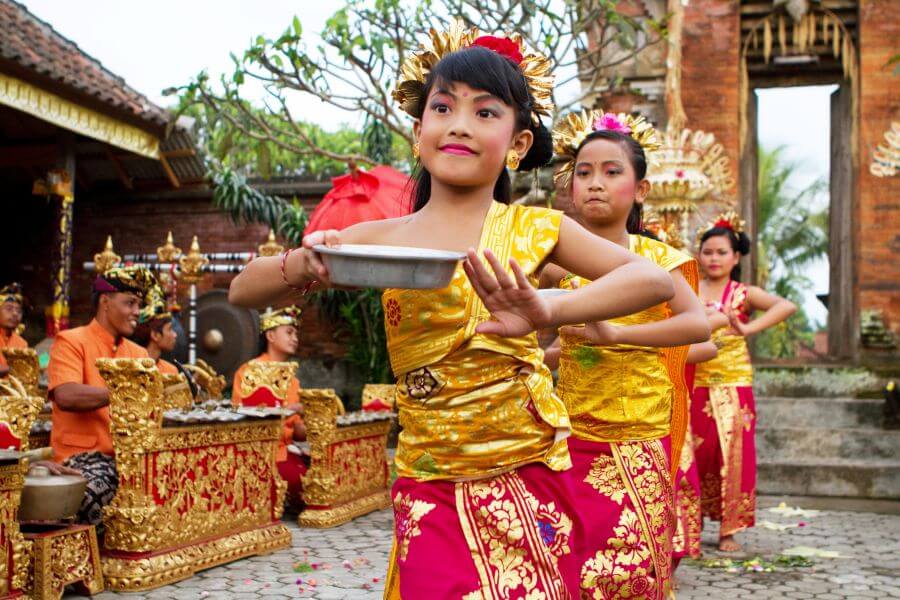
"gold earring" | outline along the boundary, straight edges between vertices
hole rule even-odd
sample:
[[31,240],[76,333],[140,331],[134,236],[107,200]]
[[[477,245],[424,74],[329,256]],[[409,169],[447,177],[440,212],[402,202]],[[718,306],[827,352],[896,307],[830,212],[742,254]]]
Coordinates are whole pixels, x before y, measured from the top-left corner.
[[506,158],[506,165],[510,170],[514,170],[518,169],[521,160],[518,154],[515,150],[512,149],[507,152]]
[[419,146],[419,142],[417,141],[413,144],[412,149],[413,158],[418,159],[420,154]]

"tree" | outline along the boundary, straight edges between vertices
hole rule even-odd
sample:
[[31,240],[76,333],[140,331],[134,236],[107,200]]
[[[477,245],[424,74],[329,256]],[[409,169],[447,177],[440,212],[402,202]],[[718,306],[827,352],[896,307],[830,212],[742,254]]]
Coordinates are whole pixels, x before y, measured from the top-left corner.
[[[625,61],[665,35],[664,23],[650,19],[636,19],[617,13],[615,0],[398,0],[349,0],[331,16],[321,36],[321,43],[304,35],[300,19],[296,17],[282,35],[272,40],[260,35],[240,58],[232,54],[235,69],[230,76],[222,76],[215,86],[205,71],[184,87],[167,90],[181,95],[183,108],[200,103],[222,119],[233,131],[258,142],[269,142],[265,147],[290,152],[303,159],[318,156],[337,161],[373,164],[375,158],[353,144],[340,148],[329,147],[291,112],[291,100],[298,95],[310,97],[354,115],[361,115],[379,127],[411,145],[412,137],[408,119],[389,97],[401,63],[410,52],[415,51],[428,28],[445,29],[454,16],[486,32],[519,31],[527,43],[550,56],[555,71],[569,69],[573,73],[556,84],[560,86],[576,80],[583,82],[584,94],[566,103],[571,107],[593,93],[610,67]],[[252,82],[265,89],[264,110],[257,110],[247,99],[247,85]]]
[[[324,154],[299,154],[285,149],[283,145],[245,135],[217,110],[203,104],[192,104],[185,98],[180,98],[177,110],[193,119],[192,132],[206,159],[208,168],[214,173],[224,168],[229,168],[247,177],[297,176],[319,179],[325,179],[343,174],[347,169],[347,163]],[[316,146],[333,155],[344,153],[362,153],[381,164],[392,164],[399,167],[406,163],[404,141],[376,122],[367,120],[361,137],[358,130],[345,126],[335,131],[327,131],[314,123],[302,122],[297,124]],[[270,121],[277,119],[263,108],[249,107],[255,118]],[[219,108],[229,112],[232,119],[238,114],[234,106],[224,105]]]
[[798,312],[786,321],[760,334],[753,345],[758,354],[774,358],[794,357],[799,344],[810,346],[813,338],[813,326],[802,305],[804,297],[812,288],[812,282],[804,273],[805,269],[828,253],[828,209],[816,208],[816,197],[828,188],[824,179],[818,179],[796,193],[788,187],[788,179],[798,165],[783,158],[785,147],[780,146],[773,149],[759,148],[758,196],[759,230],[756,250],[758,254],[758,283],[773,292],[798,304]]

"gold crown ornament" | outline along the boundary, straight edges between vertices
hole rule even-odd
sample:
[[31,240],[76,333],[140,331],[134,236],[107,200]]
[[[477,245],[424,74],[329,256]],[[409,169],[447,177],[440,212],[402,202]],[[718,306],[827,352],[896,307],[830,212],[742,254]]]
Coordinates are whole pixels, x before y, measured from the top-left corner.
[[551,60],[537,51],[527,49],[520,33],[512,33],[503,37],[482,34],[477,27],[466,28],[463,20],[456,18],[446,32],[438,32],[432,28],[428,38],[417,51],[410,54],[401,65],[399,79],[391,97],[400,104],[402,110],[414,117],[418,117],[416,110],[420,102],[427,77],[436,64],[447,55],[462,49],[478,46],[490,49],[510,60],[520,68],[526,80],[533,104],[533,122],[539,122],[539,116],[550,116],[554,108],[552,97],[554,78],[551,72]]
[[113,267],[97,277],[94,286],[95,291],[102,292],[130,292],[145,296],[152,287],[158,285],[157,279],[153,272],[145,267],[136,265],[130,265],[121,267]]
[[698,230],[696,238],[698,243],[704,234],[715,228],[723,228],[732,230],[737,236],[744,232],[745,222],[735,211],[731,210],[720,214],[714,220],[710,221]]
[[677,249],[683,249],[685,244],[679,233],[675,223],[667,223],[663,217],[657,212],[651,208],[644,207],[642,222],[643,228],[653,234],[662,242]]
[[634,116],[623,113],[608,113],[596,110],[569,113],[553,130],[554,153],[565,161],[562,167],[554,174],[554,181],[568,185],[573,174],[577,151],[588,135],[596,131],[614,131],[630,137],[639,143],[649,160],[649,155],[660,148],[656,130],[643,116]]
[[23,287],[20,283],[14,282],[0,288],[0,303],[11,302],[17,303],[24,306],[25,300],[23,291]]
[[264,313],[260,315],[260,328],[263,333],[267,331],[283,325],[299,326],[300,317],[302,312],[300,308],[296,306],[289,306],[284,308],[275,310],[268,310]]
[[144,305],[140,311],[139,316],[139,323],[147,323],[154,320],[171,319],[173,314],[168,310],[165,292],[159,284],[151,286],[146,293],[144,299]]

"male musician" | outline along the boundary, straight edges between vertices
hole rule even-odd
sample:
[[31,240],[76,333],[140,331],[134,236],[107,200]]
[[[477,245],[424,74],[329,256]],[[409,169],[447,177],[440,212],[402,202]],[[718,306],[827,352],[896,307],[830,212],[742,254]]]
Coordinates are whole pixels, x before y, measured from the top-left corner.
[[80,521],[95,524],[101,523],[102,508],[114,498],[118,482],[110,431],[109,392],[95,362],[100,358],[147,358],[147,350],[127,339],[135,331],[142,302],[149,287],[156,284],[155,276],[146,268],[130,266],[112,269],[95,279],[93,292],[94,318],[88,325],[59,332],[51,349],[48,370],[50,398],[52,402],[51,445],[54,451],[54,460],[79,471],[89,482],[78,516]]
[[[302,406],[299,401],[299,380],[293,375],[283,406],[295,413],[285,419],[282,439],[278,449],[277,464],[280,474],[288,483],[288,500],[300,499],[302,488],[300,479],[307,469],[306,465],[299,456],[287,451],[287,444],[293,441],[301,441],[306,439],[306,429],[302,419]],[[278,310],[268,311],[260,316],[261,346],[265,350],[254,361],[265,361],[286,362],[296,353],[299,345],[299,324],[301,311],[298,307],[290,306]],[[235,405],[244,404],[252,390],[245,390],[242,385],[243,375],[248,363],[244,363],[235,374],[232,395],[232,401]]]
[[8,373],[8,366],[1,350],[8,348],[27,348],[28,344],[18,333],[18,329],[22,321],[25,301],[21,284],[17,283],[12,283],[0,289],[0,377],[5,377]]

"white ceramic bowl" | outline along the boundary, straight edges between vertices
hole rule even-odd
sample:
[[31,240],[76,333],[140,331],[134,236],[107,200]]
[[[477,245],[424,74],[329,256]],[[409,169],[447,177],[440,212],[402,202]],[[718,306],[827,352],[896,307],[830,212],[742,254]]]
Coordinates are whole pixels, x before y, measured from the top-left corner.
[[465,258],[465,254],[431,249],[370,245],[358,245],[344,244],[334,248],[321,245],[315,246],[314,250],[321,254],[333,284],[343,286],[365,288],[440,289],[449,286],[458,262]]

